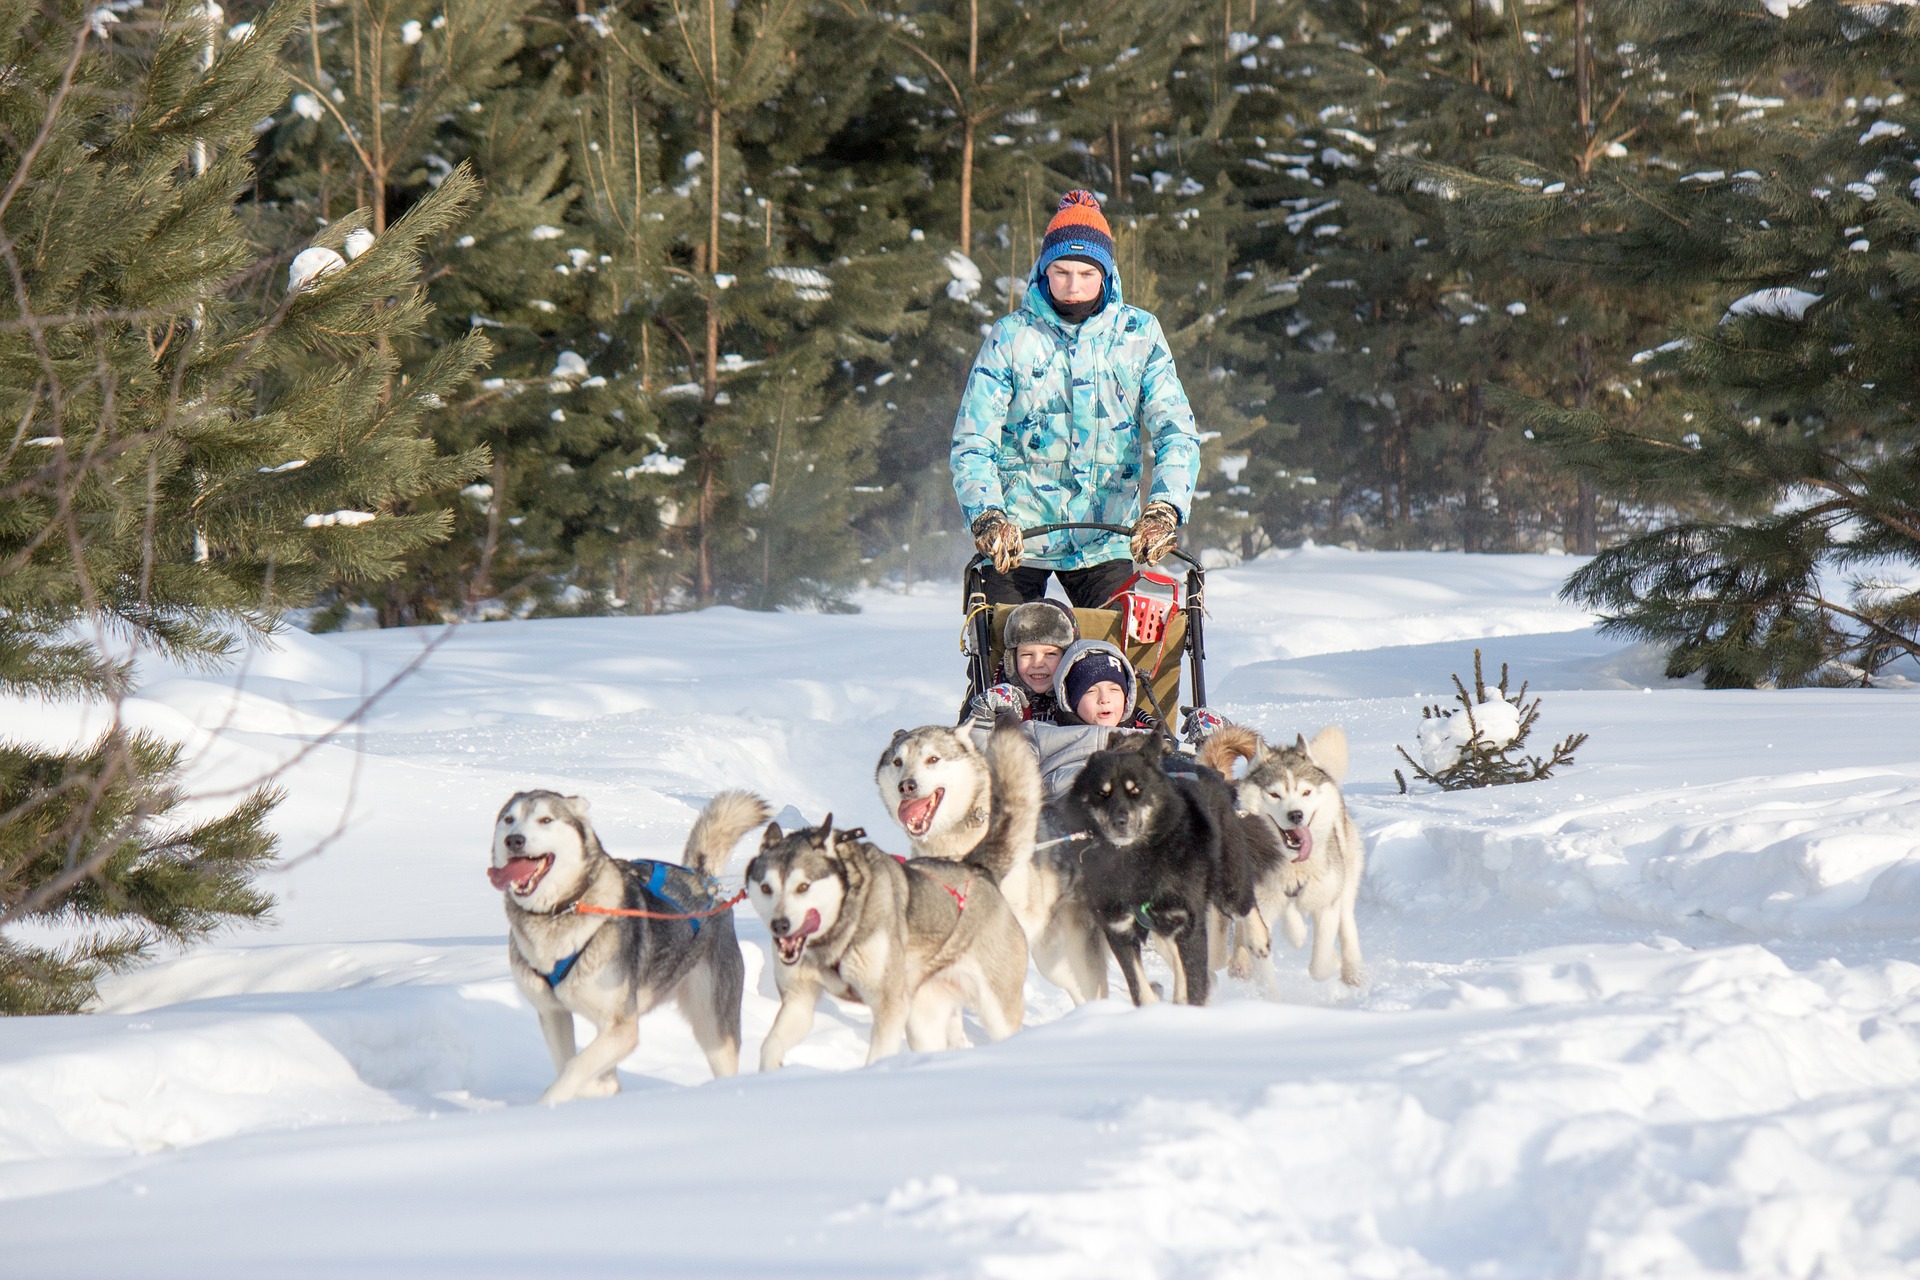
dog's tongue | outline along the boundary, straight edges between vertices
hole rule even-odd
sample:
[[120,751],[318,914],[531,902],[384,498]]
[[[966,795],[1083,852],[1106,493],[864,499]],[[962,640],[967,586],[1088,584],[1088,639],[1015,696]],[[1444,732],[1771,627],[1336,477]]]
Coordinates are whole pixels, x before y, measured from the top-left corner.
[[1307,826],[1302,826],[1291,829],[1291,833],[1301,841],[1299,851],[1292,856],[1292,861],[1297,863],[1308,859],[1313,851],[1313,837],[1311,828]]
[[540,863],[537,859],[522,857],[511,858],[504,866],[488,868],[488,877],[491,884],[497,890],[505,891],[515,882],[525,880],[539,869]]
[[818,930],[821,922],[819,913],[817,909],[809,909],[800,929],[792,936],[807,937]]
[[901,802],[899,810],[900,821],[911,831],[921,832],[930,824],[934,809],[938,801],[938,792],[934,794]]

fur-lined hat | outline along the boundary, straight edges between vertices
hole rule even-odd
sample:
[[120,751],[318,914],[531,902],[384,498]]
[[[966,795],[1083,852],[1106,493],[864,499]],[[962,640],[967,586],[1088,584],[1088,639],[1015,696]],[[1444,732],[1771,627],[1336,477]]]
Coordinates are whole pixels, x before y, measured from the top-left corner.
[[1022,644],[1038,644],[1051,645],[1065,650],[1079,638],[1077,622],[1070,608],[1057,601],[1045,598],[1016,606],[1007,616],[1003,628],[1003,645],[1007,653],[1012,654]]

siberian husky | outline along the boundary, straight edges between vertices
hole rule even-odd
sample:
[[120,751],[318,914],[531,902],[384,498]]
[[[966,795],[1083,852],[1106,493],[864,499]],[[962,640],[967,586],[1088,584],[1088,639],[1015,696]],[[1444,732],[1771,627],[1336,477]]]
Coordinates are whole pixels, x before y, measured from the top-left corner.
[[[515,794],[496,817],[489,880],[505,896],[511,972],[536,1011],[558,1075],[539,1100],[552,1103],[619,1092],[615,1065],[636,1048],[639,1017],[668,1000],[676,999],[716,1077],[737,1072],[744,967],[729,911],[692,919],[651,919],[578,913],[581,907],[637,909],[669,916],[706,912],[716,906],[719,873],[738,839],[768,818],[760,798],[743,791],[721,792],[702,811],[686,841],[682,864],[616,860],[607,854],[587,818],[587,800],[537,789]],[[576,1052],[573,1015],[589,1018],[598,1033],[586,1048]]]
[[861,829],[835,831],[830,814],[821,826],[787,834],[771,824],[746,874],[746,893],[771,933],[781,1005],[761,1049],[760,1070],[775,1070],[810,1030],[819,994],[866,1004],[873,1015],[868,1063],[899,1052],[903,1038],[917,1052],[957,1047],[960,1008],[971,1008],[992,1040],[1010,1035],[1023,1024],[1026,941],[989,868],[975,860],[897,859],[865,841]]
[[[1249,768],[1235,786],[1240,810],[1269,822],[1284,846],[1288,861],[1259,885],[1261,908],[1271,920],[1276,912],[1288,942],[1297,949],[1306,944],[1308,920],[1314,925],[1309,973],[1317,982],[1338,973],[1345,984],[1358,987],[1365,977],[1354,907],[1364,869],[1364,843],[1346,808],[1339,784],[1347,770],[1348,746],[1344,732],[1336,726],[1323,727],[1310,742],[1302,735],[1292,745],[1274,749],[1251,730],[1229,724],[1215,733],[1200,751],[1200,760],[1230,777],[1235,760],[1246,759]],[[1252,966],[1250,958],[1237,949],[1231,967],[1244,975]],[[1272,978],[1262,965],[1259,975],[1265,982]]]
[[1002,716],[981,748],[965,727],[930,726],[897,732],[876,764],[875,781],[884,805],[908,836],[918,857],[954,860],[971,857],[992,870],[1027,939],[1036,969],[1077,1004],[1107,995],[1107,973],[1098,930],[1079,898],[1069,891],[1079,866],[1076,851],[1068,840],[1035,842],[1043,796],[1037,762],[1016,717]]

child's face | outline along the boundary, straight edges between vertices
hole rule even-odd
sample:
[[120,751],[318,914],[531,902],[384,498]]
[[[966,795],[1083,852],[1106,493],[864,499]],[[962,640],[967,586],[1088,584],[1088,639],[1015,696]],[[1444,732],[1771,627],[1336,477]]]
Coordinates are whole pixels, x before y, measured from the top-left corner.
[[1103,681],[1094,685],[1084,693],[1075,708],[1076,715],[1083,723],[1110,727],[1119,725],[1126,712],[1124,690],[1117,682]]
[[1049,689],[1063,651],[1059,646],[1043,644],[1023,644],[1016,647],[1015,656],[1017,673],[1022,682],[1032,691],[1043,692]]

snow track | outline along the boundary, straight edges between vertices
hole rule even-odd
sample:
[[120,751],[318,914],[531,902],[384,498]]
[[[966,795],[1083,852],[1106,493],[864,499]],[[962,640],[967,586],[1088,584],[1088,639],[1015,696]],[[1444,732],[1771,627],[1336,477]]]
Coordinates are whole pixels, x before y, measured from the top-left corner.
[[[1281,950],[1279,1003],[1229,980],[1213,1008],[1083,1007],[1031,979],[1027,1031],[999,1045],[863,1068],[866,1013],[827,1005],[787,1072],[713,1082],[674,1012],[646,1018],[621,1097],[550,1110],[526,1106],[552,1075],[531,1014],[506,976],[498,901],[481,876],[493,811],[512,790],[540,784],[583,793],[617,856],[676,856],[695,810],[720,787],[750,783],[779,805],[889,831],[868,773],[891,728],[950,719],[960,682],[953,592],[867,597],[859,617],[708,613],[673,618],[490,625],[458,632],[353,733],[298,764],[277,821],[292,865],[271,877],[279,922],[113,981],[90,1018],[0,1020],[0,1225],[9,1275],[56,1276],[914,1275],[1010,1277],[1893,1276],[1920,1272],[1920,765],[1910,692],[1708,693],[1659,680],[1657,660],[1605,640],[1553,597],[1565,558],[1367,555],[1308,549],[1212,575],[1211,674],[1220,707],[1278,737],[1337,721],[1354,737],[1352,802],[1371,849],[1360,917],[1372,980],[1354,996],[1307,979],[1303,957]],[[153,670],[133,718],[197,740],[202,780],[236,784],[292,754],[417,653],[428,632],[290,637],[223,679]],[[1397,795],[1393,754],[1478,646],[1547,696],[1541,735],[1591,732],[1577,764],[1552,781],[1485,793]],[[748,1063],[776,1008],[759,921],[744,914]],[[78,712],[10,704],[8,730],[57,739],[85,731]]]

